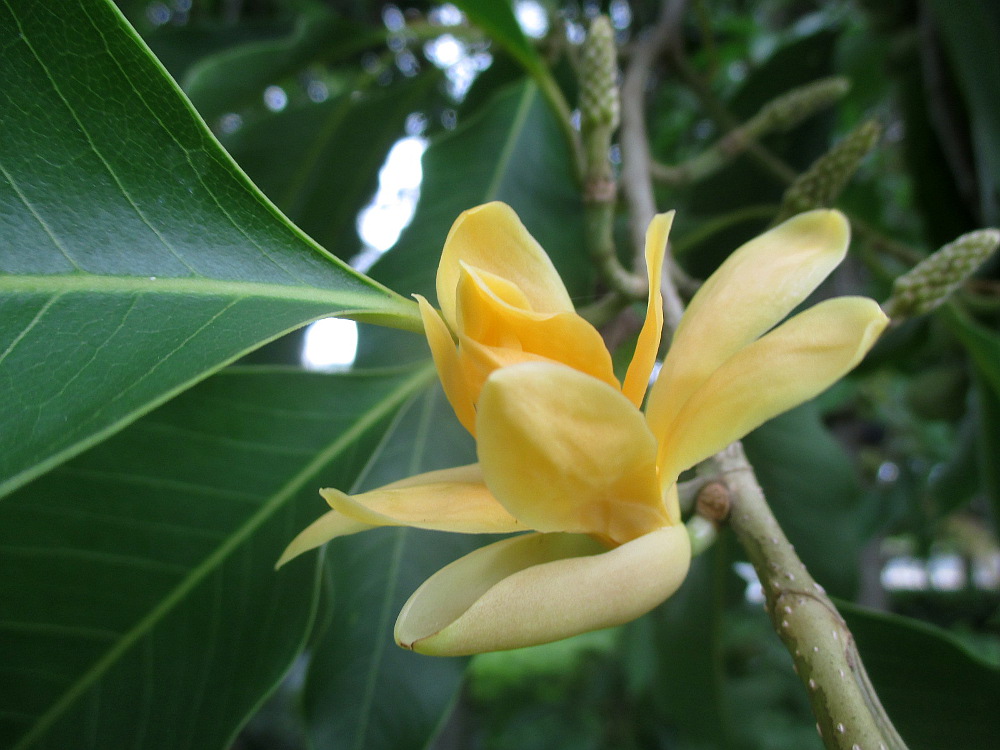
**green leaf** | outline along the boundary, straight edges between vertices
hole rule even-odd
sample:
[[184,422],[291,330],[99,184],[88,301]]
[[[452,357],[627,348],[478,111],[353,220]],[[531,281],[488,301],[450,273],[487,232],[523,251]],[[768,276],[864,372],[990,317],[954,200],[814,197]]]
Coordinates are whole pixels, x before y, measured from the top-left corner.
[[0,494],[8,492],[110,434],[240,355],[308,321],[327,315],[379,316],[395,325],[417,325],[414,307],[331,258],[280,215],[225,154],[166,74],[113,6],[101,0],[77,0],[53,5],[25,0],[8,0],[0,6],[0,63],[7,80],[0,98],[0,221],[5,249],[0,256],[0,378],[10,407],[0,417]]
[[576,298],[589,293],[592,273],[583,238],[583,208],[565,141],[546,102],[532,82],[523,82],[500,91],[476,116],[454,131],[433,141],[423,156],[423,180],[415,217],[398,242],[371,271],[373,276],[403,293],[420,293],[432,299],[436,297],[434,279],[443,244],[453,222],[463,210],[494,200],[508,202],[518,213],[523,223],[551,256],[572,296]]
[[428,381],[427,368],[329,376],[276,368],[235,368],[218,374],[101,444],[5,499],[0,511],[0,684],[18,688],[4,691],[0,708],[0,747],[221,747],[273,686],[301,646],[314,610],[317,577],[315,562],[272,569],[283,548],[316,514],[321,484],[352,482],[395,410]]
[[849,457],[824,426],[815,403],[808,403],[772,420],[751,434],[745,441],[747,452],[766,496],[782,528],[795,546],[809,570],[828,590],[844,596],[852,596],[857,582],[857,562],[865,531],[870,519],[862,512],[860,487]]
[[687,746],[726,747],[733,731],[726,706],[723,662],[722,623],[724,602],[723,578],[727,572],[727,554],[723,544],[717,544],[709,552],[694,559],[688,577],[678,592],[649,615],[627,626],[623,646],[633,673],[650,670],[648,691],[653,709],[659,721],[678,729]]
[[455,5],[465,12],[470,20],[503,46],[528,71],[534,73],[545,70],[545,65],[535,48],[522,30],[513,12],[511,4],[508,0],[456,0]]
[[958,85],[964,97],[975,155],[980,217],[982,221],[992,223],[1000,221],[1000,107],[997,103],[1000,96],[1000,67],[983,63],[992,58],[1000,43],[1000,11],[996,4],[977,0],[931,0],[930,5]]
[[420,109],[440,76],[436,72],[395,83],[387,88],[374,87],[366,91],[350,91],[320,104],[309,103],[293,107],[245,126],[229,136],[221,136],[222,143],[255,182],[283,212],[314,239],[339,257],[348,259],[363,248],[356,227],[358,214],[374,193],[378,182],[378,172],[394,142],[403,136],[407,116]]
[[[396,617],[405,600],[429,575],[484,542],[482,537],[421,531],[407,528],[373,530],[328,544],[326,568],[332,584],[333,615],[324,635],[314,646],[303,702],[314,747],[399,750],[424,747],[453,701],[467,660],[426,657],[395,646],[392,632]],[[475,452],[471,436],[459,425],[439,386],[423,392],[401,411],[367,467],[358,489],[369,489],[426,471],[474,462]],[[333,709],[350,705],[350,710]]]
[[1000,669],[975,657],[945,631],[912,619],[870,611],[838,601],[838,607],[847,620],[880,699],[903,738],[912,750],[937,750],[941,748],[977,750],[994,746],[1000,733],[1000,713],[995,709],[1000,703]]

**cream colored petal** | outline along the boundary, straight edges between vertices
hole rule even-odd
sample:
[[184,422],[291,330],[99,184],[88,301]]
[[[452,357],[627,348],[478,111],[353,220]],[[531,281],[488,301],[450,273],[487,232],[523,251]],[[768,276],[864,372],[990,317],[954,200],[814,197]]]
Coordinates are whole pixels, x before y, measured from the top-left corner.
[[819,394],[856,366],[872,346],[889,321],[877,304],[869,299],[844,297],[823,302],[796,316],[730,358],[689,400],[675,421],[674,430],[660,442],[660,463],[664,481],[673,481],[678,473],[715,453],[769,419]]
[[683,581],[690,563],[690,545],[685,526],[671,526],[648,534],[607,552],[585,536],[554,534],[529,534],[491,544],[459,559],[429,578],[406,602],[396,623],[395,636],[400,646],[430,655],[461,655],[524,647],[554,641],[584,632],[619,625],[641,616],[673,594]]
[[621,544],[671,522],[660,495],[655,466],[656,444],[639,410],[615,388],[560,364],[525,363],[495,371],[481,391],[477,420],[478,450],[485,482],[499,502],[526,525],[540,531],[566,531],[596,534]]
[[849,224],[840,212],[828,210],[818,210],[798,215],[747,243],[730,256],[697,292],[682,319],[648,400],[647,413],[651,429],[659,437],[673,431],[671,424],[688,399],[720,365],[741,348],[756,339],[783,319],[810,294],[844,257],[849,241]]
[[457,290],[462,262],[505,279],[521,290],[536,312],[571,312],[574,308],[563,283],[546,253],[525,228],[512,208],[500,202],[493,202],[463,212],[454,223],[445,242],[437,274],[438,302],[447,323],[455,328],[457,317]]
[[288,546],[277,561],[275,568],[279,568],[292,559],[312,549],[319,547],[334,538],[364,531],[376,527],[370,524],[364,523],[332,510],[326,513],[299,533]]
[[663,264],[669,233],[675,213],[671,211],[654,217],[647,229],[645,251],[649,290],[646,317],[638,338],[634,355],[627,371],[622,390],[625,396],[637,406],[641,405],[657,355],[663,326],[663,303],[661,289]]
[[414,295],[418,303],[419,309],[434,362],[446,396],[460,422],[471,434],[475,435],[475,417],[474,398],[465,381],[456,346],[445,323],[429,303],[419,295]]
[[507,289],[505,283],[475,269],[463,267],[459,283],[459,305],[458,309],[460,340],[463,344],[470,339],[485,347],[508,350],[515,357],[522,352],[526,355],[523,359],[543,358],[561,363],[597,378],[617,388],[619,384],[614,372],[611,357],[599,332],[589,323],[574,312],[539,313],[511,304],[517,289]]
[[483,483],[480,468],[475,465],[431,472],[414,477],[368,492],[352,496],[335,489],[324,489],[319,492],[334,510],[361,523],[373,526],[402,526],[462,533],[508,533],[526,530],[526,526],[519,522],[501,505],[497,502]]

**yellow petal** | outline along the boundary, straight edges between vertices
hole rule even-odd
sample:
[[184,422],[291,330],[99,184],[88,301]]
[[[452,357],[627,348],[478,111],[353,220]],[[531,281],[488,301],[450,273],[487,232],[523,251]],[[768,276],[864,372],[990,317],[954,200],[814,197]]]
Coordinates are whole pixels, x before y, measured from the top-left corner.
[[510,533],[527,529],[496,501],[483,482],[479,464],[431,472],[403,480],[372,491],[353,496],[348,495],[335,489],[324,489],[319,492],[334,510],[358,522],[371,526],[402,526],[463,533]]
[[[509,357],[518,358],[519,353],[524,353],[523,361],[542,358],[558,362],[591,375],[618,388],[611,357],[598,330],[574,312],[540,313],[516,306],[519,289],[511,288],[504,281],[477,269],[463,267],[458,286],[458,309],[460,341],[464,345],[469,338],[481,346],[509,350]],[[469,388],[475,395],[489,372],[485,372],[480,380]]]
[[818,210],[798,215],[747,243],[730,256],[697,292],[682,319],[647,404],[647,413],[651,430],[659,437],[674,431],[672,423],[689,398],[720,365],[741,348],[756,339],[779,322],[807,297],[844,257],[849,240],[849,224],[838,211]]
[[469,390],[463,374],[455,344],[445,323],[429,303],[419,295],[415,295],[434,362],[446,396],[460,422],[471,434],[475,435],[475,412],[473,396]]
[[455,329],[457,320],[457,290],[462,262],[505,279],[522,291],[535,312],[571,312],[574,308],[564,285],[546,253],[525,228],[513,210],[504,203],[493,202],[463,212],[454,223],[445,242],[437,274],[438,302],[447,323]]
[[305,552],[318,547],[334,538],[356,533],[370,529],[375,527],[343,515],[335,511],[329,511],[322,516],[297,535],[284,551],[274,567],[279,568],[289,561]]
[[596,534],[621,544],[670,523],[659,489],[655,471],[656,443],[640,412],[618,389],[557,363],[525,363],[498,370],[489,379],[481,392],[477,419],[478,451],[485,481],[499,502],[524,524],[539,531],[566,531]]
[[427,580],[406,602],[396,623],[395,638],[402,647],[433,655],[459,655],[518,648],[557,640],[588,631],[619,625],[641,616],[673,594],[684,579],[690,563],[690,545],[685,526],[673,526],[652,532],[604,553],[595,542],[583,536],[555,534],[528,534],[488,545],[452,563]]
[[641,405],[657,355],[663,326],[663,305],[661,289],[663,263],[670,229],[674,218],[674,211],[654,216],[647,230],[645,252],[649,289],[646,317],[638,338],[635,351],[627,372],[621,392],[638,407]]
[[712,455],[769,419],[819,394],[857,365],[887,325],[888,320],[877,304],[870,299],[844,297],[823,302],[796,316],[731,357],[689,400],[675,420],[674,430],[660,442],[660,457],[664,480],[671,481],[679,472]]

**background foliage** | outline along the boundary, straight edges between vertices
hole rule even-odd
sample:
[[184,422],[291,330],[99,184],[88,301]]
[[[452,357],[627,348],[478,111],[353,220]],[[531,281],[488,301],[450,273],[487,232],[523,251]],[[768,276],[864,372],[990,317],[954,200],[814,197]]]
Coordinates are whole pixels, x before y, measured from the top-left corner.
[[[588,16],[609,12],[624,52],[660,11],[653,1],[388,3],[306,0],[4,1],[0,10],[0,382],[0,747],[413,748],[818,748],[805,695],[754,596],[738,546],[726,534],[698,560],[679,595],[631,626],[524,651],[445,661],[394,648],[390,630],[400,604],[427,574],[469,549],[468,539],[395,528],[345,539],[274,572],[273,563],[294,533],[322,511],[318,486],[364,489],[420,471],[468,462],[474,450],[436,387],[420,335],[362,324],[355,367],[331,372],[304,369],[298,328],[330,314],[414,330],[413,292],[431,295],[440,245],[459,211],[494,198],[509,202],[551,255],[578,304],[593,302],[604,291],[585,249],[581,193],[551,82],[575,105],[574,58]],[[1000,560],[995,527],[1000,514],[1000,288],[995,260],[943,311],[893,328],[850,381],[753,433],[746,445],[774,511],[815,577],[838,597],[889,713],[912,748],[983,748],[1000,732]],[[828,75],[845,76],[851,90],[837,101],[694,179],[660,183],[658,208],[678,208],[673,250],[688,273],[702,278],[729,252],[779,216],[788,182],[860,124],[877,119],[885,134],[836,201],[855,227],[851,261],[827,290],[886,297],[892,279],[928,252],[968,230],[1000,222],[1000,67],[988,64],[1000,46],[1000,7],[986,0],[690,2],[681,25],[684,54],[661,65],[647,99],[652,158],[665,165],[685,165],[776,97]],[[365,277],[347,265],[372,261],[357,218],[380,187],[379,168],[404,136],[427,142],[414,219]]]

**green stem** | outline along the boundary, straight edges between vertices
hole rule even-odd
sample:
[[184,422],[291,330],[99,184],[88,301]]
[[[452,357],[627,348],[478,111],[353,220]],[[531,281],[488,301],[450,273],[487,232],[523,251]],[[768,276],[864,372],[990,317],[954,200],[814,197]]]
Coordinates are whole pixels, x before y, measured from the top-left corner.
[[[718,100],[708,86],[683,55],[676,55],[674,61],[678,71],[697,96],[712,119],[729,134],[736,133],[740,136],[738,122]],[[755,140],[751,138],[742,142],[743,149],[756,161],[780,181],[790,185],[798,175],[795,170]]]
[[817,728],[828,750],[905,750],[906,745],[893,726],[870,682],[850,631],[831,601],[805,568],[772,514],[740,444],[736,444],[714,457],[733,495],[730,524],[754,566],[766,595],[766,607],[776,631],[793,657],[795,669],[804,684],[818,724]]

